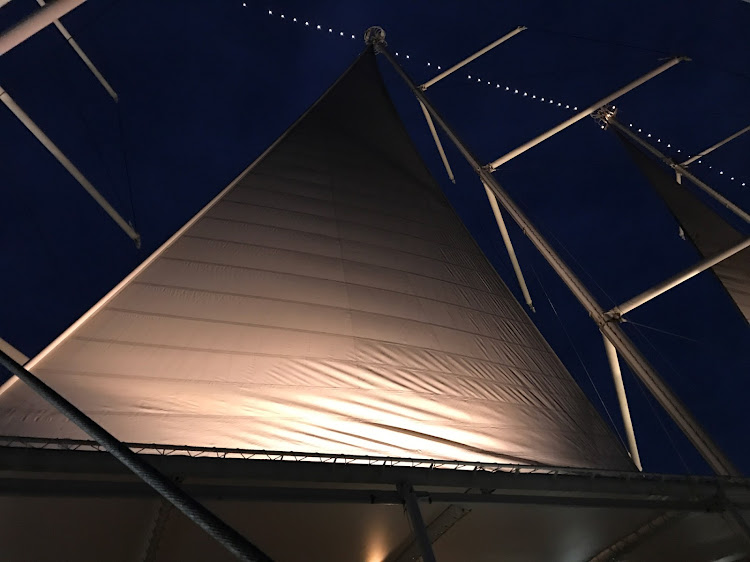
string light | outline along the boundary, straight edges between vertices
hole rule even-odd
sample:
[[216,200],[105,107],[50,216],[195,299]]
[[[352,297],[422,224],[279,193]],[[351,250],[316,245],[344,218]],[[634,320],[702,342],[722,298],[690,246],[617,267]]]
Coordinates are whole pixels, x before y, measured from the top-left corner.
[[[528,97],[531,99],[554,106],[555,104],[554,100],[550,98],[539,97],[535,94],[527,91],[522,91],[522,97]],[[561,102],[557,102],[557,107],[567,110],[578,111],[578,106],[572,106]],[[519,90],[506,85],[504,91],[509,92],[515,95],[519,94]],[[355,40],[357,36],[340,31],[338,37],[345,38],[350,35],[351,39]],[[279,14],[275,17],[285,20],[290,19],[284,14]],[[434,64],[430,61],[426,61],[426,66],[432,68]],[[310,27],[310,21],[304,21],[304,27]],[[499,83],[495,83],[495,89],[503,89]],[[484,81],[479,77],[475,77],[478,84]],[[274,16],[273,10],[268,10],[268,16]],[[740,187],[746,187],[746,182],[744,181],[740,182]],[[316,25],[316,30],[323,30],[322,25]],[[657,136],[656,143],[662,143],[662,139]],[[435,65],[436,70],[442,70],[441,65]],[[653,133],[645,133],[647,138],[651,138]],[[492,87],[492,82],[487,80],[486,85]],[[411,60],[409,54],[403,54],[405,58]],[[642,128],[637,128],[637,133],[643,133]],[[666,148],[672,148],[671,143],[666,143]],[[681,149],[675,149],[677,154],[682,154]],[[297,18],[293,17],[290,21],[297,23]],[[327,28],[329,33],[333,34],[333,28]],[[242,2],[242,7],[247,7],[247,2]],[[629,128],[634,128],[634,123],[629,123]],[[720,170],[718,175],[725,175],[723,170]],[[735,176],[731,176],[729,181],[735,181]],[[703,160],[697,160],[696,164],[702,164]],[[472,80],[472,75],[467,75],[467,79]],[[395,56],[401,56],[400,52],[395,52]],[[713,168],[710,164],[707,168],[713,170]]]

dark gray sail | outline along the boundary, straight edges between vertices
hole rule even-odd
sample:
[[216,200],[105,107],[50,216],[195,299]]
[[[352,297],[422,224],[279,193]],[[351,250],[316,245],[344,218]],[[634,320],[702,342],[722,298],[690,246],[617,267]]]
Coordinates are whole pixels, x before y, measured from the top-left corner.
[[[666,204],[671,212],[682,228],[686,236],[704,257],[711,257],[741,242],[746,237],[723,219],[719,214],[705,204],[685,186],[678,184],[674,176],[661,165],[646,155],[626,137],[620,133],[616,132],[631,158]],[[723,261],[712,268],[714,272],[747,321],[750,322],[750,247]]]

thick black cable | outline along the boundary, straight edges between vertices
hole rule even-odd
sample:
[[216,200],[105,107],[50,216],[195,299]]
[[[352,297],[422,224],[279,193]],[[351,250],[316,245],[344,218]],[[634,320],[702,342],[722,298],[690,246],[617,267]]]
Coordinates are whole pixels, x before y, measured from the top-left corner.
[[0,364],[26,384],[35,392],[81,429],[152,488],[205,531],[240,560],[248,562],[272,562],[269,557],[235,530],[179,487],[174,482],[132,451],[71,403],[5,353],[0,350]]

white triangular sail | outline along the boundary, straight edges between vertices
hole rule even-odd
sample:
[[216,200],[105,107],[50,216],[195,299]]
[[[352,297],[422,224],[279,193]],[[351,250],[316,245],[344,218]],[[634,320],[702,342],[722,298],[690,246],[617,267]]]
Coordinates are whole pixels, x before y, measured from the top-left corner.
[[[386,93],[371,52],[366,53],[299,123],[265,156],[164,248],[31,364],[34,372],[123,441],[340,454],[521,462],[568,466],[632,468],[620,445],[479,250],[419,158]],[[72,424],[17,381],[8,384],[0,397],[1,434],[62,438],[84,437]]]

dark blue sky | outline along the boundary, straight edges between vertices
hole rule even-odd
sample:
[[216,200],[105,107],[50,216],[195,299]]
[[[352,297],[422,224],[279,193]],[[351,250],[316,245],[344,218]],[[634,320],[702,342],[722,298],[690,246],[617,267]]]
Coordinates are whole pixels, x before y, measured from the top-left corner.
[[[584,107],[679,53],[693,57],[618,101],[622,121],[652,134],[675,157],[698,151],[750,123],[750,5],[739,0],[712,2],[521,2],[309,2],[199,1],[91,0],[62,20],[121,96],[115,105],[54,28],[50,27],[0,59],[0,83],[143,235],[143,249],[138,250],[4,106],[0,112],[2,200],[0,211],[0,335],[30,356],[40,350],[175,231],[292,123],[351,62],[363,47],[362,34],[371,24],[385,27],[390,48],[417,82],[427,78],[521,24],[530,29],[428,91],[432,100],[482,161],[490,161],[573,114],[564,105]],[[502,167],[496,175],[606,308],[624,300],[697,260],[697,253],[678,237],[673,219],[627,157],[615,137],[587,119]],[[749,425],[745,405],[750,387],[750,331],[712,274],[705,274],[632,313],[628,332],[742,471],[750,473],[750,454],[745,445]],[[532,317],[597,407],[606,416],[591,379],[619,427],[619,414],[598,332],[585,313],[514,225],[511,232],[538,311]],[[388,87],[423,156],[470,229],[514,293],[519,294],[481,187],[454,149],[447,149],[457,177],[456,186],[448,183],[416,102],[390,68],[380,61]],[[633,375],[625,374],[644,466],[649,471],[706,472],[706,467],[652,399],[647,401]],[[693,171],[743,208],[749,209],[749,134],[704,159]],[[0,30],[36,8],[32,0],[15,0],[0,10]]]

